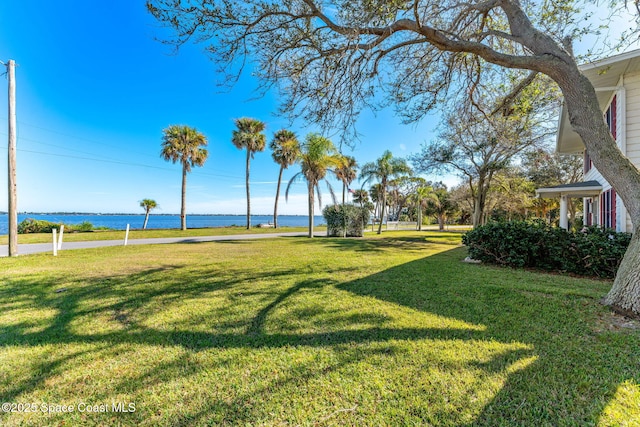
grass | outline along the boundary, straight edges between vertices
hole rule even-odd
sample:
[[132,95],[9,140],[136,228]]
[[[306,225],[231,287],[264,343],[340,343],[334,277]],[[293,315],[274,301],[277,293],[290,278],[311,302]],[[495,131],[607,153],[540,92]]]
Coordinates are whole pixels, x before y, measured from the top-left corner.
[[[461,263],[467,252],[458,246],[460,235],[452,233],[389,232],[360,239],[294,238],[167,245],[115,247],[61,252],[57,258],[45,255],[0,259],[0,395],[6,402],[76,406],[73,413],[0,413],[0,425],[300,425],[573,426],[578,425],[627,426],[640,425],[640,335],[637,330],[613,328],[610,313],[598,303],[611,283]],[[136,412],[118,413],[111,411],[113,403],[133,404]],[[86,405],[104,405],[108,412],[86,412]]]

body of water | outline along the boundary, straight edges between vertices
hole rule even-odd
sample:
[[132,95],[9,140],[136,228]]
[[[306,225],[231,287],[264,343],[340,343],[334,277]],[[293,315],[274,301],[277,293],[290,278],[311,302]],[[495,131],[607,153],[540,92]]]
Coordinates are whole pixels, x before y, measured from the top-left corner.
[[[96,227],[106,227],[117,230],[125,230],[128,223],[131,229],[141,229],[144,221],[144,214],[117,215],[107,214],[18,214],[18,223],[28,218],[50,221],[54,223],[77,224],[87,221],[91,223]],[[246,215],[187,215],[187,228],[196,228],[236,226],[246,226]],[[151,214],[146,229],[180,229],[180,215],[157,215]],[[304,227],[308,226],[308,216],[303,216],[282,215],[277,217],[279,226]],[[267,215],[251,215],[252,226],[273,221],[273,216]],[[8,214],[0,214],[0,235],[8,235]],[[315,216],[314,225],[326,224],[323,216]]]

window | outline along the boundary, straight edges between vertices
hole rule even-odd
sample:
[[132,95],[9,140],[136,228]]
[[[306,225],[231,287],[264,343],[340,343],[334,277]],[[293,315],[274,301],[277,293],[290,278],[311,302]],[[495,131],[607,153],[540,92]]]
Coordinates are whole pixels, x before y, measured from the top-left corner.
[[608,108],[605,112],[604,116],[605,120],[614,139],[616,139],[617,115],[617,95],[613,97],[613,98]]
[[602,193],[600,197],[601,210],[602,216],[602,221],[600,225],[606,228],[616,228],[616,193],[614,189],[610,189]]
[[[614,95],[613,99],[604,114],[604,118],[614,140],[616,140],[617,116],[617,95]],[[591,170],[593,166],[593,163],[586,149],[585,148],[584,155],[584,170],[583,168],[585,174]]]
[[586,149],[585,148],[584,155],[584,172],[585,174],[590,171],[593,165],[590,157]]

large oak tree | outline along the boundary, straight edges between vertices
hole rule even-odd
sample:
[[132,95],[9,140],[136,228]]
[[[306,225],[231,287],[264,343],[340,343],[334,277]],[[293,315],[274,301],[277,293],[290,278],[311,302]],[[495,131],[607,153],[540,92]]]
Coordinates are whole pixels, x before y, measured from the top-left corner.
[[[446,96],[453,83],[469,89],[458,93],[472,94],[473,85],[505,69],[522,70],[511,86],[516,91],[537,73],[545,74],[555,82],[562,92],[572,127],[581,137],[595,165],[621,196],[633,222],[634,235],[606,302],[620,311],[640,315],[640,171],[619,151],[603,119],[593,85],[581,72],[571,50],[571,39],[585,30],[579,17],[583,6],[574,1],[492,0],[469,2],[453,0],[249,0],[238,2],[224,0],[147,0],[148,10],[161,22],[174,29],[176,44],[192,40],[207,43],[207,50],[232,80],[249,61],[255,64],[254,72],[266,89],[277,87],[283,95],[283,110],[297,112],[308,121],[315,123],[352,125],[360,111],[378,100],[396,105],[408,120],[417,120]],[[626,7],[627,3],[614,1],[605,4],[615,7]],[[505,103],[512,98],[506,92]]]

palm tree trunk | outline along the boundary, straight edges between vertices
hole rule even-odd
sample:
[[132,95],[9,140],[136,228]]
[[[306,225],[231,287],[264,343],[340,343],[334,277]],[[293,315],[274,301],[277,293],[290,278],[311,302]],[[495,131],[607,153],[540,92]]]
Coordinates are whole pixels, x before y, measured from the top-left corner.
[[149,217],[149,213],[150,213],[149,209],[146,209],[145,217],[143,225],[143,230],[146,229]]
[[342,198],[342,204],[343,224],[343,238],[346,238],[347,232],[347,221],[345,209],[345,199],[346,185],[343,181]]
[[308,204],[309,218],[308,225],[309,223],[308,237],[313,239],[314,223],[314,187],[313,183],[308,182]]
[[280,191],[281,183],[284,167],[281,166],[278,179],[276,195],[274,209],[274,228],[278,228],[277,218],[278,204]]
[[251,227],[251,216],[250,193],[250,160],[251,152],[247,147],[246,170],[246,185],[247,207],[247,229],[249,230]]
[[380,217],[380,221],[378,229],[377,234],[381,234],[382,228],[382,224],[384,220],[386,204],[386,182],[382,182],[381,184],[382,190],[382,199]]
[[346,185],[343,181],[342,198],[342,202],[343,206],[345,204],[346,192]]
[[187,172],[186,167],[183,166],[182,183],[181,209],[181,212],[180,216],[181,220],[181,230],[187,230],[186,221],[186,190]]
[[420,199],[418,202],[417,227],[418,231],[422,231],[422,202]]

